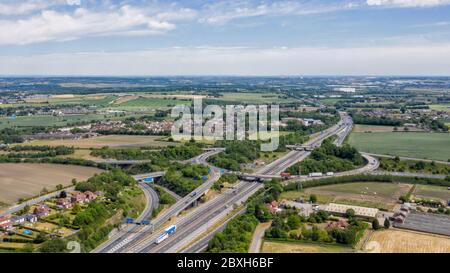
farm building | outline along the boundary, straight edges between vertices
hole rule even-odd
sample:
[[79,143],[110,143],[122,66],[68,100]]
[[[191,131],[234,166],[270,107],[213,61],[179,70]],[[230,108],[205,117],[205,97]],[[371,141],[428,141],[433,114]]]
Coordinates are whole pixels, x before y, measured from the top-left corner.
[[346,215],[347,210],[351,209],[355,211],[355,216],[368,219],[375,218],[379,210],[374,208],[371,208],[356,206],[339,204],[331,203],[329,205],[324,207],[324,210],[332,214],[342,215]]

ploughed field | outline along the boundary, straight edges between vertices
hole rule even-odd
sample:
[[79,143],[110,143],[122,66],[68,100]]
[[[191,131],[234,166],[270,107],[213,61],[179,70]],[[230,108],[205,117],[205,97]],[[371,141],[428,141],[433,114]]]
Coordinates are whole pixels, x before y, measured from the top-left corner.
[[97,173],[103,172],[97,168],[69,165],[45,164],[29,164],[25,163],[17,164],[6,163],[4,164],[0,164],[0,203],[12,204],[16,202],[21,198],[30,198],[38,195],[44,187],[50,191],[56,190],[56,185],[61,184],[65,186],[71,185],[73,177],[79,181],[85,180]]

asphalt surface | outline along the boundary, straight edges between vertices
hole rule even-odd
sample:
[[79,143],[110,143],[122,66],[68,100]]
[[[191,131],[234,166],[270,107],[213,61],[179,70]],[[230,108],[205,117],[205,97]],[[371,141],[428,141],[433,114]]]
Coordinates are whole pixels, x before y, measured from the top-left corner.
[[[172,217],[177,215],[197,200],[199,196],[203,195],[220,177],[220,169],[211,166],[211,173],[209,179],[196,189],[170,207],[153,220],[150,226],[144,226],[139,228],[139,230],[132,232],[122,232],[121,236],[116,236],[112,238],[106,243],[96,250],[96,252],[108,253],[121,252],[125,252],[128,247],[136,244],[136,242],[146,242],[148,236],[150,235]],[[208,157],[223,151],[223,149],[219,149],[215,150],[209,151],[191,160],[195,163],[207,165],[206,160]]]

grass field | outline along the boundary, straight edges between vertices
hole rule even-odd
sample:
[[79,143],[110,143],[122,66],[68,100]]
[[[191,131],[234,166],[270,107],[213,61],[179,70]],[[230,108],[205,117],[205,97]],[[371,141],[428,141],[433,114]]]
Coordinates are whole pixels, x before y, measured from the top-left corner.
[[163,137],[159,136],[149,136],[127,135],[110,135],[106,136],[103,136],[84,139],[74,140],[36,140],[26,143],[28,145],[34,145],[39,146],[44,145],[55,146],[62,145],[69,146],[73,146],[79,148],[100,148],[105,146],[112,147],[137,147],[141,146],[163,147],[171,145],[177,145],[177,143],[162,141],[158,141]]
[[[386,132],[394,132],[394,130],[395,126],[384,126],[370,125],[366,125],[358,124],[354,126],[353,132],[358,133],[373,132],[371,133]],[[418,128],[409,128],[409,131],[423,131],[422,129]],[[403,127],[398,127],[398,131],[402,131],[403,129]]]
[[102,171],[96,168],[68,165],[44,164],[0,164],[0,202],[6,203],[10,204],[16,202],[21,198],[30,198],[39,194],[44,187],[50,190],[55,190],[56,185],[61,184],[66,186],[71,184],[71,180],[75,178],[80,181],[88,178]]
[[430,159],[447,161],[450,157],[450,134],[446,133],[421,133],[417,132],[405,133],[401,132],[395,133],[357,133],[353,132],[350,136],[349,140],[349,144],[355,147],[361,151],[380,154],[395,155],[407,157]]
[[369,240],[364,247],[364,251],[378,253],[450,253],[450,238],[445,236],[441,236],[423,233],[394,229],[389,229],[375,232],[372,234]]
[[235,101],[236,103],[253,104],[259,104],[280,103],[285,103],[294,102],[297,100],[290,98],[285,98],[284,95],[275,93],[247,93],[231,92],[222,93],[223,96],[219,98],[213,98],[220,101]]
[[34,105],[43,105],[41,104],[48,105],[76,105],[93,106],[102,107],[106,106],[115,100],[118,97],[114,95],[99,94],[81,95],[63,94],[65,95],[54,95],[48,98],[31,99],[27,100],[27,104]]
[[352,248],[346,246],[340,245],[335,245],[321,244],[302,242],[285,242],[267,241],[265,240],[262,246],[261,253],[344,253],[355,252]]
[[400,196],[406,193],[409,189],[411,185],[403,184],[386,183],[366,182],[361,182],[359,183],[349,183],[311,188],[307,188],[303,192],[299,191],[293,191],[283,192],[281,196],[282,199],[296,199],[300,197],[307,198],[312,194],[316,195],[318,199],[318,203],[327,203],[334,202],[344,204],[379,208],[382,209],[389,209],[393,207]]
[[450,104],[435,104],[428,106],[432,109],[440,111],[445,111],[450,112]]
[[161,108],[161,109],[175,106],[176,105],[190,105],[191,101],[184,100],[180,100],[175,98],[171,99],[158,98],[154,97],[152,97],[154,98],[141,96],[134,99],[129,100],[114,106],[121,109],[136,108],[142,108],[146,107],[156,109]]
[[109,118],[113,119],[117,118],[113,115],[93,114],[75,114],[77,115],[55,116],[48,115],[38,116],[19,116],[15,118],[5,117],[0,117],[0,129],[14,127],[20,127],[43,126],[49,127],[56,126],[65,126],[70,123],[79,122],[88,122],[92,120],[103,120]]
[[434,186],[426,185],[417,185],[413,195],[423,199],[428,199],[428,200],[432,199],[434,200],[439,199],[445,202],[450,199],[450,190],[447,189],[447,187]]

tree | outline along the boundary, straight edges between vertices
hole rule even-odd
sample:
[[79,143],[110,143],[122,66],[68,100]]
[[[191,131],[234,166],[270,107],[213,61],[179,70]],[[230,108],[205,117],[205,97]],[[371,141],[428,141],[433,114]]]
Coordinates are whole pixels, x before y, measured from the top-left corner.
[[67,194],[66,191],[61,191],[59,195],[59,198],[67,198]]
[[378,230],[380,227],[380,225],[378,219],[374,218],[376,219],[373,219],[372,223],[372,227],[374,230]]
[[390,227],[390,221],[386,218],[384,222],[384,227],[387,229],[391,228]]
[[72,209],[72,212],[75,214],[79,214],[77,213],[81,212],[81,208],[79,204],[75,204]]
[[287,220],[287,224],[291,230],[293,230],[299,228],[301,223],[300,217],[296,214],[293,214],[289,216]]
[[41,190],[41,194],[47,194],[48,193],[48,189],[45,187]]
[[347,209],[346,212],[346,216],[349,218],[353,218],[355,215],[355,211],[352,209]]
[[316,203],[317,201],[317,196],[313,194],[311,194],[309,198],[309,201],[312,203]]
[[77,183],[77,181],[74,177],[71,181],[71,182],[74,187]]
[[64,241],[63,240],[59,238],[54,238],[56,239],[53,239],[43,243],[39,250],[40,252],[45,253],[59,253],[64,252],[65,248],[66,250],[66,245]]
[[63,185],[62,184],[58,184],[57,186],[56,184],[56,189],[58,190],[62,190],[63,189]]

